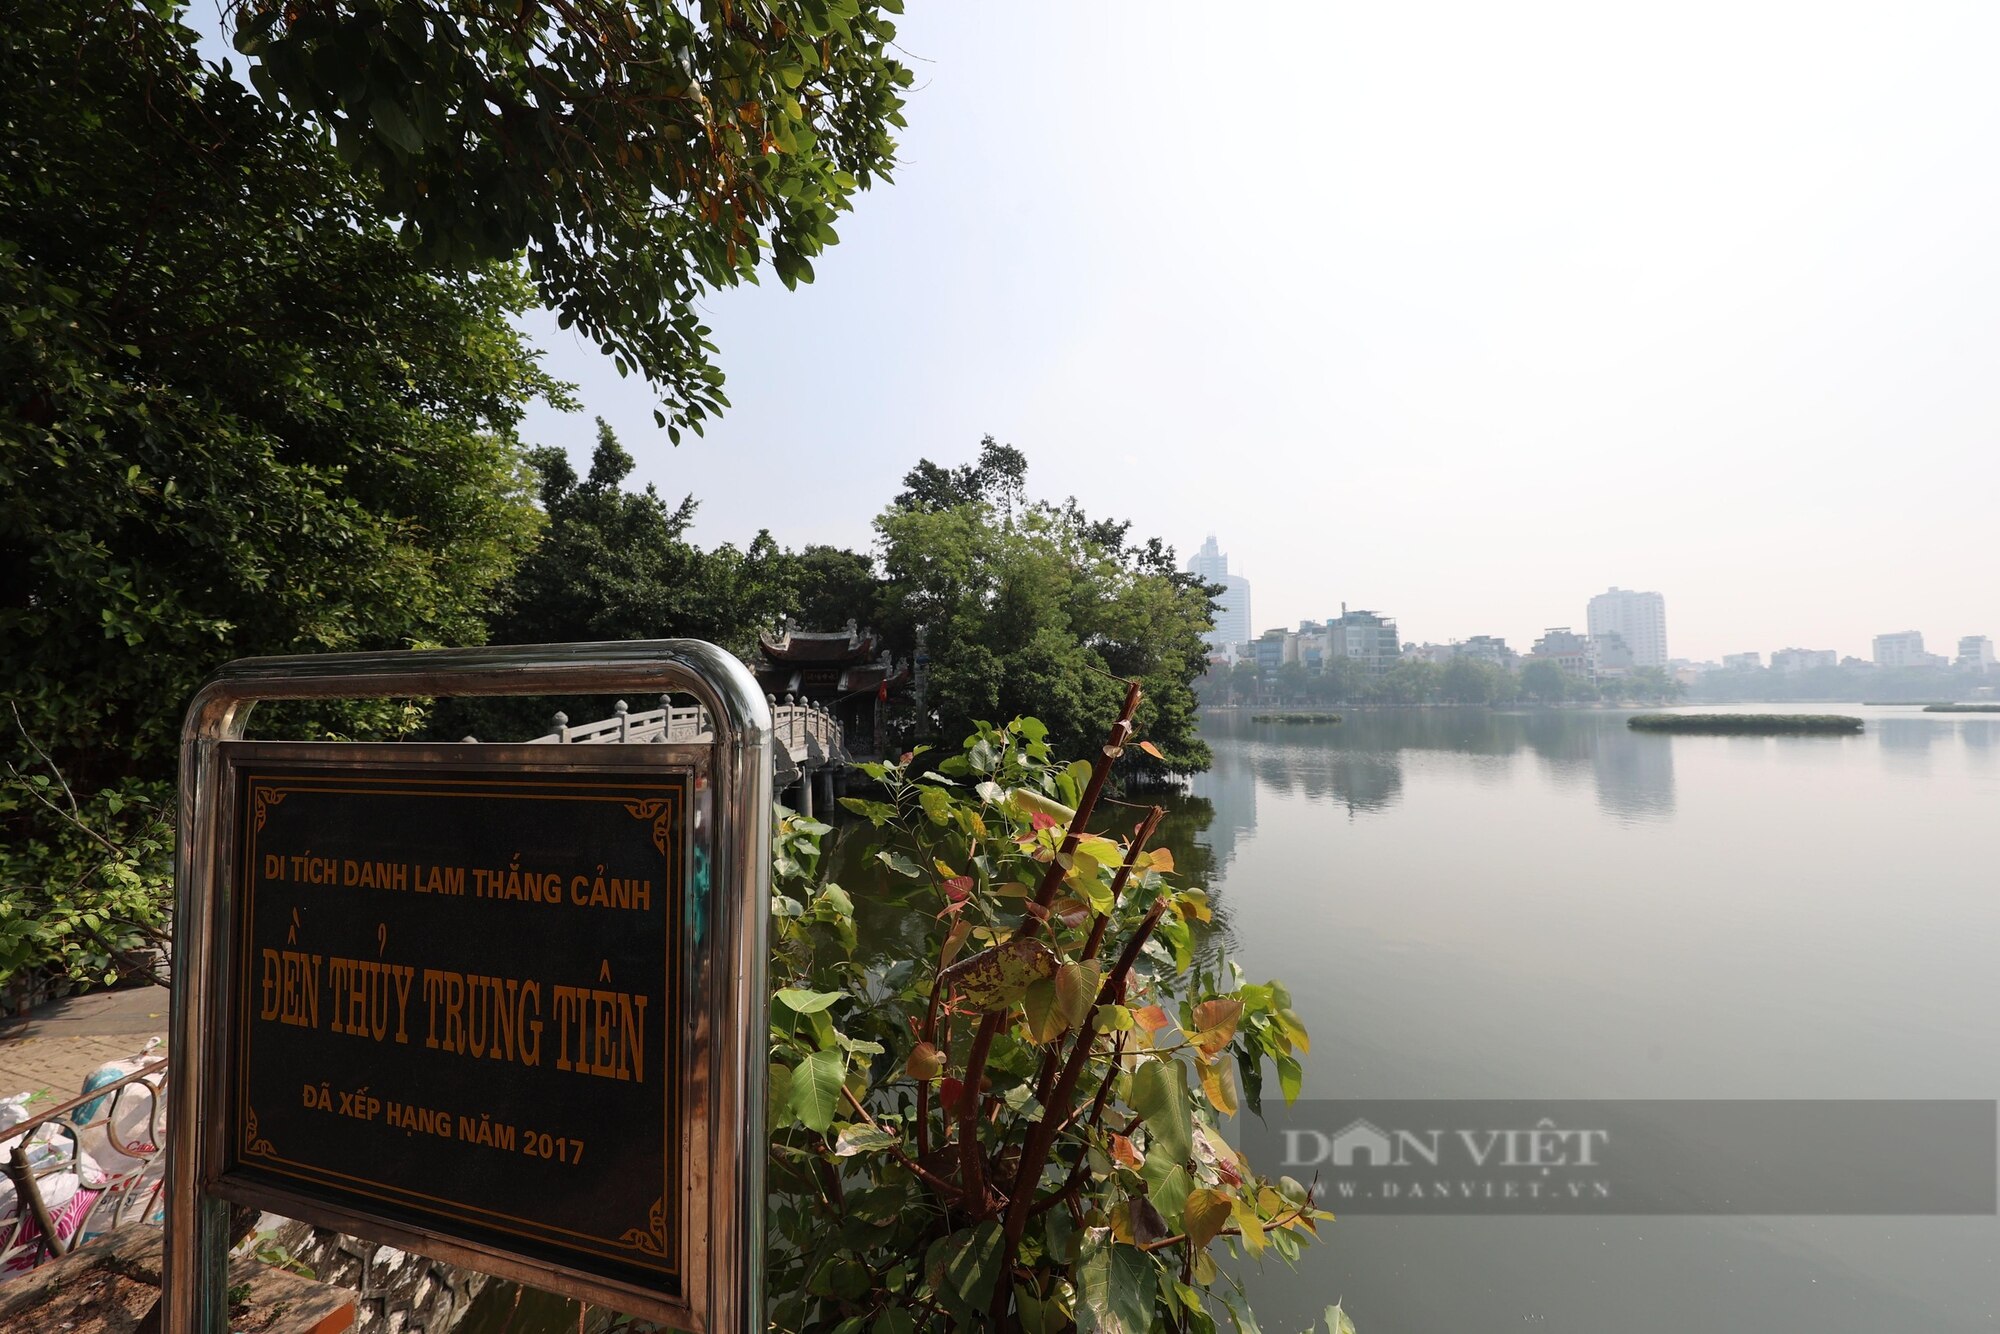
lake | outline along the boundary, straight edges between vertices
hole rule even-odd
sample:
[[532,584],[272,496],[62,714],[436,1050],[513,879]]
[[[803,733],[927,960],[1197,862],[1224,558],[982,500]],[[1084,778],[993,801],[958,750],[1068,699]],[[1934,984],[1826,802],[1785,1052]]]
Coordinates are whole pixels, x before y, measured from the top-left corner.
[[[1635,735],[1620,711],[1353,710],[1337,725],[1254,724],[1246,715],[1208,714],[1215,767],[1195,780],[1176,828],[1202,847],[1229,946],[1252,980],[1283,978],[1314,1038],[1305,1099],[1995,1099],[2000,1082],[2000,716],[1925,714],[1910,706],[1744,706],[1744,710],[1863,715],[1866,732],[1846,738]],[[2000,1223],[1991,1217],[1347,1217],[1326,1227],[1295,1275],[1278,1264],[1248,1279],[1264,1331],[1293,1334],[1339,1297],[1365,1334],[1524,1330],[1563,1334],[1993,1329],[2000,1324]]]

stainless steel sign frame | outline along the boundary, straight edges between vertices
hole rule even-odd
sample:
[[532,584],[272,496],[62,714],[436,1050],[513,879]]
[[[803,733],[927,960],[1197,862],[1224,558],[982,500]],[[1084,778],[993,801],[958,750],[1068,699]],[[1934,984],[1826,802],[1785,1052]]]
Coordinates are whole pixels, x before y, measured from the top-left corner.
[[[771,715],[748,670],[717,647],[693,641],[637,642],[253,659],[230,664],[193,699],[182,734],[173,1017],[176,1102],[169,1127],[168,1226],[163,1293],[166,1334],[225,1332],[230,1204],[252,1205],[704,1334],[748,1334],[762,1325],[767,911],[771,829]],[[692,694],[712,718],[710,741],[632,745],[283,743],[242,741],[251,709],[262,700],[633,693]],[[578,1131],[577,1106],[622,1098],[633,1105],[589,1137]],[[487,1039],[455,1025],[483,1005],[506,1050],[469,1051]],[[519,1200],[494,1194],[517,1176]],[[631,1180],[604,1170],[630,1159]]]

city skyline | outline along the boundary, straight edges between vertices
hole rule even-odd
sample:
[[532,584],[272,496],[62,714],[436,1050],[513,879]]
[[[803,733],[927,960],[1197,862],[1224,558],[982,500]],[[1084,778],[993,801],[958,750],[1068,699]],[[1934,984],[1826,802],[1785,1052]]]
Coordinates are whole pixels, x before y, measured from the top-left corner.
[[[1909,629],[1870,632],[1864,644],[1853,646],[1766,635],[1771,643],[1734,644],[1712,653],[1691,653],[1676,647],[1678,633],[1670,641],[1663,626],[1660,640],[1668,648],[1658,661],[1652,661],[1622,624],[1593,623],[1594,607],[1610,593],[1645,598],[1664,598],[1658,591],[1626,589],[1613,585],[1601,593],[1577,595],[1583,616],[1551,615],[1532,628],[1508,629],[1489,624],[1418,632],[1410,627],[1423,621],[1395,607],[1384,610],[1401,624],[1403,641],[1416,644],[1445,644],[1491,634],[1521,652],[1550,628],[1584,624],[1591,636],[1618,632],[1633,650],[1635,666],[1663,666],[1670,661],[1723,663],[1731,658],[1777,659],[1779,654],[1834,652],[1836,662],[1851,657],[1870,662],[1878,662],[1879,641],[1888,640],[1902,646]],[[1969,627],[1938,634],[1918,629],[1914,652],[1921,654],[1926,643],[1958,647],[1958,653],[1929,654],[1948,663],[1957,661],[1973,641],[1986,641],[1985,653],[1992,654],[1990,633],[1984,628]],[[1247,643],[1271,629],[1297,630],[1303,624],[1328,622],[1341,613],[1321,609],[1279,619],[1260,615],[1252,620],[1247,636],[1229,641],[1218,620],[1216,642]],[[1256,588],[1256,581],[1234,564],[1232,551],[1220,549],[1218,535],[1210,534],[1183,566],[1191,573],[1201,574],[1218,555],[1229,578],[1245,581],[1246,595]],[[1354,598],[1316,597],[1320,603],[1354,604]],[[1892,665],[1901,665],[1906,660],[1899,656]]]

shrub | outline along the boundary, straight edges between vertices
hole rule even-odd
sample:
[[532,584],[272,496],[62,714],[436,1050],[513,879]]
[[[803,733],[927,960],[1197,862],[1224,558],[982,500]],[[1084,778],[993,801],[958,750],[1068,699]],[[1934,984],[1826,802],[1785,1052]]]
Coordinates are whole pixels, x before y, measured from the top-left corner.
[[921,752],[864,768],[881,792],[842,803],[869,826],[855,833],[892,888],[861,903],[867,947],[853,896],[829,878],[823,824],[782,811],[778,841],[771,1077],[771,1327],[880,1334],[979,1326],[1051,1334],[1070,1325],[1133,1334],[1159,1327],[1211,1334],[1219,1305],[1245,1330],[1255,1326],[1217,1264],[1217,1248],[1293,1261],[1326,1217],[1300,1182],[1260,1178],[1216,1129],[1243,1106],[1259,1112],[1268,1067],[1288,1101],[1298,1095],[1308,1038],[1280,983],[1249,984],[1203,929],[1211,911],[1202,889],[1174,885],[1171,852],[1146,846],[1163,813],[1152,807],[1124,839],[1085,831],[1138,701],[1135,687],[1098,765],[1056,762],[1038,720],[979,726],[962,751],[924,772]]

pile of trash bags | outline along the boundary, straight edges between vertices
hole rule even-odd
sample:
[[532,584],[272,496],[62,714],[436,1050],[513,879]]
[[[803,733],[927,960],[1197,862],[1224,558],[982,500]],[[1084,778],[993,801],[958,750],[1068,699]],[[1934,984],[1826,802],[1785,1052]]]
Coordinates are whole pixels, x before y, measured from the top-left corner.
[[[31,1202],[23,1198],[21,1176],[31,1177],[61,1251],[135,1220],[163,1222],[166,1118],[165,1069],[79,1105],[65,1116],[43,1122],[27,1134],[0,1143],[0,1247],[0,1276],[32,1269],[52,1252]],[[134,1074],[156,1061],[157,1037],[132,1057],[105,1064],[87,1078],[81,1093],[88,1094]],[[35,1120],[52,1101],[48,1091],[0,1097],[0,1133]]]

